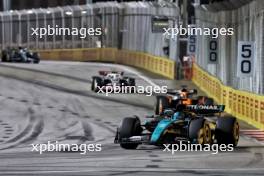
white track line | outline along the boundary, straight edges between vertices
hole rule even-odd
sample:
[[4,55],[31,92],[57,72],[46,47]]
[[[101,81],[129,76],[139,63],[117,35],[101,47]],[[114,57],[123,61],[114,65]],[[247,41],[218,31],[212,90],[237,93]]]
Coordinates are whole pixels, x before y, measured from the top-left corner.
[[[171,172],[190,171],[198,171],[217,172],[228,172],[230,173],[240,171],[264,171],[264,168],[242,168],[226,169],[228,168],[217,169],[211,168],[213,169],[207,168],[201,168],[193,169],[185,168],[181,169],[169,168],[137,168],[137,171],[140,172],[151,172],[155,171],[162,172]],[[132,171],[136,171],[132,168],[103,168],[105,169],[99,168],[101,169],[94,169],[74,170],[68,170],[46,171],[1,171],[2,173],[7,174],[43,174],[62,173],[78,173],[97,172],[113,172]]]
[[[106,63],[94,62],[78,62],[60,61],[42,61],[41,64],[46,65],[50,64],[57,65],[74,65],[72,66],[79,65],[87,65],[102,66],[116,68],[118,68],[122,70],[125,70],[137,76],[152,86],[159,86],[146,76],[144,76],[141,72],[137,71],[137,69],[132,67],[119,64]],[[32,68],[27,65],[26,66],[21,64],[12,64],[13,65],[11,66],[22,68],[28,68],[33,70],[35,69],[34,67]],[[5,65],[11,65],[11,64],[5,63],[0,63],[0,64]]]
[[159,86],[146,76],[145,76],[140,72],[135,69],[135,68],[128,66],[118,64],[114,64],[100,63],[88,63],[90,64],[94,64],[98,66],[112,67],[122,69],[120,70],[125,70],[137,76],[143,80],[145,81],[152,86]]

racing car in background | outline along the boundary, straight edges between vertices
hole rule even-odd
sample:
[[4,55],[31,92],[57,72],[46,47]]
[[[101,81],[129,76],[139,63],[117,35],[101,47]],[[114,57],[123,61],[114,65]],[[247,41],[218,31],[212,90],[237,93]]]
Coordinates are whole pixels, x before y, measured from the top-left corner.
[[156,102],[155,100],[154,110],[156,115],[161,114],[164,110],[165,109],[170,108],[174,108],[178,105],[181,104],[188,105],[192,105],[196,104],[201,105],[212,105],[214,104],[214,100],[213,99],[206,96],[200,96],[194,97],[194,95],[197,95],[197,90],[195,89],[190,89],[188,90],[183,84],[182,89],[178,90],[168,90],[166,95],[162,95],[156,96]]
[[112,71],[99,71],[99,76],[93,76],[92,79],[91,90],[97,92],[98,92],[100,88],[105,88],[108,86],[113,86],[111,87],[118,86],[135,86],[136,84],[135,79],[131,77],[124,76],[124,72]]
[[167,109],[160,115],[146,116],[152,120],[148,120],[143,124],[141,124],[140,118],[136,116],[124,118],[117,130],[114,143],[119,143],[122,148],[127,149],[136,149],[141,144],[147,144],[159,146],[165,144],[174,144],[180,141],[203,145],[222,144],[232,144],[234,148],[238,144],[239,136],[239,124],[236,118],[232,117],[225,117],[221,116],[221,112],[223,112],[225,107],[224,105],[184,105],[182,104],[177,106],[177,109]]
[[13,62],[30,63],[36,63],[36,64],[40,62],[39,54],[36,52],[32,52],[30,51],[26,48],[19,47],[18,49],[14,48],[8,48],[2,51],[2,55],[1,58],[2,62]]

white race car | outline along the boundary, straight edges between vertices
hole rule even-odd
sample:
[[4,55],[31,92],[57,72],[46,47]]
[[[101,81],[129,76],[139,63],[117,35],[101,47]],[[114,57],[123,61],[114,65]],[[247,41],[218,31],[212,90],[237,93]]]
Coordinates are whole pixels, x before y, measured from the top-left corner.
[[94,76],[92,77],[92,81],[91,90],[98,92],[102,87],[105,88],[108,86],[129,86],[135,86],[135,79],[130,77],[124,76],[124,72],[110,71],[99,71],[99,76]]

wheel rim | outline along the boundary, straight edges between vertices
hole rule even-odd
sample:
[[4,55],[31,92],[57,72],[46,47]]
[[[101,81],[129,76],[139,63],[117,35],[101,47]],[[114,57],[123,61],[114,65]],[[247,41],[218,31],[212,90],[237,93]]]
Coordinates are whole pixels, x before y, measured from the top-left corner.
[[94,89],[96,90],[98,85],[96,79],[94,82]]
[[211,132],[210,128],[208,124],[206,124],[203,126],[204,127],[200,129],[198,133],[198,136],[197,140],[199,144],[211,144],[212,139]]
[[197,137],[198,144],[203,144],[204,142],[204,131],[202,127],[198,132],[198,139]]
[[238,142],[239,138],[239,125],[237,121],[236,121],[234,125],[233,132],[233,136],[235,140],[234,141],[234,145],[236,146]]
[[211,131],[209,125],[206,124],[204,128],[204,142],[208,144],[212,143],[211,142]]
[[163,107],[162,102],[163,101],[159,100],[159,114],[161,114],[163,110]]

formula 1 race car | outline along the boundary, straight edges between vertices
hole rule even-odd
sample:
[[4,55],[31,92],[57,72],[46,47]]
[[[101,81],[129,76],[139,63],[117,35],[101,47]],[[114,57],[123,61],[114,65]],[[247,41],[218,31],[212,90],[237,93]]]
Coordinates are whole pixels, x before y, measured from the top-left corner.
[[105,88],[108,86],[114,87],[115,86],[120,86],[118,87],[125,86],[134,86],[136,85],[135,80],[134,78],[124,76],[124,72],[108,71],[99,71],[99,75],[101,76],[93,76],[92,79],[91,90],[98,92],[101,88]]
[[34,52],[34,53],[30,51],[25,48],[20,47],[17,49],[13,49],[15,48],[10,49],[10,48],[7,49],[2,51],[2,56],[1,58],[2,62],[13,62],[30,63],[39,63],[40,59],[38,53]]
[[225,105],[179,105],[176,110],[166,109],[162,115],[154,116],[147,116],[147,118],[152,118],[141,125],[140,119],[137,117],[128,117],[123,119],[117,130],[115,138],[115,143],[119,143],[122,148],[127,149],[136,149],[139,144],[148,144],[160,146],[166,144],[174,144],[179,142],[179,141],[202,145],[223,144],[236,146],[239,139],[239,124],[235,117],[221,117],[221,114],[224,110]]
[[193,105],[191,104],[208,105],[212,105],[214,104],[214,100],[211,98],[204,96],[192,97],[197,94],[197,90],[195,89],[186,90],[186,86],[182,86],[183,88],[179,90],[169,90],[167,91],[167,95],[163,95],[159,96],[156,97],[156,101],[154,107],[155,113],[156,115],[160,114],[165,110],[163,109],[171,108],[175,108],[178,104]]

